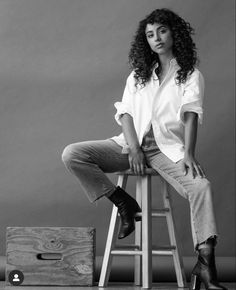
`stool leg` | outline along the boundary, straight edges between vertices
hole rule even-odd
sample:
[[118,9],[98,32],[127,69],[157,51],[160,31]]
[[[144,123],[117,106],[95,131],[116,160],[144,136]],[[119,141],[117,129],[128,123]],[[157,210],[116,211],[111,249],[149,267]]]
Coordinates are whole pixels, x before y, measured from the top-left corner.
[[167,214],[167,226],[171,244],[175,246],[176,248],[173,253],[173,255],[175,270],[177,279],[178,287],[186,287],[186,280],[183,262],[182,257],[182,255],[180,255],[180,250],[178,246],[177,240],[176,229],[173,217],[171,197],[168,190],[168,183],[162,178],[161,177],[164,206],[167,208],[169,208],[169,212]]
[[[137,286],[141,286],[142,284],[142,275],[141,277],[142,269],[141,267],[142,263],[142,256],[140,255],[135,255],[134,259],[135,265],[134,278],[136,287]],[[136,200],[138,203],[141,208],[142,196],[142,191],[141,178],[143,178],[139,176],[137,177],[136,186]],[[142,226],[141,228],[142,223],[141,222],[137,222],[135,226],[135,245],[138,245],[140,248],[141,250],[141,236]]]
[[151,288],[152,284],[152,215],[151,210],[152,212],[151,205],[151,177],[149,176],[146,176],[142,177],[142,276],[143,288]]
[[[119,221],[117,217],[118,215],[118,209],[114,204],[113,206],[112,213],[109,227],[104,256],[101,270],[99,282],[98,286],[101,287],[106,287],[108,282],[111,270],[112,258],[111,250],[113,249],[115,245],[115,241],[117,240],[119,227]],[[118,183],[117,185],[125,189],[127,181],[127,175],[119,175],[118,179]]]

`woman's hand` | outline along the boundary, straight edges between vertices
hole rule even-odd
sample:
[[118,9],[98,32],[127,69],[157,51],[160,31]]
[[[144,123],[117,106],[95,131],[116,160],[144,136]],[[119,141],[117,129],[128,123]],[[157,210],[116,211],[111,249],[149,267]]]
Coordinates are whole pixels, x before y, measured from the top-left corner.
[[146,167],[145,157],[143,152],[140,147],[139,148],[131,149],[130,148],[129,155],[129,160],[130,168],[135,174],[139,175],[143,175],[145,172],[145,165]]
[[146,163],[144,154],[140,147],[136,131],[134,125],[132,116],[127,113],[126,113],[121,116],[120,120],[122,125],[122,129],[126,140],[128,145],[129,145],[129,157],[128,155],[129,160],[130,168],[135,174],[139,175],[143,175],[145,172],[144,168],[145,168]]
[[197,177],[195,176],[197,175],[201,177],[202,178],[206,177],[204,172],[200,165],[196,160],[193,155],[185,154],[184,158],[181,165],[184,173],[186,175],[187,175],[189,170],[193,178]]

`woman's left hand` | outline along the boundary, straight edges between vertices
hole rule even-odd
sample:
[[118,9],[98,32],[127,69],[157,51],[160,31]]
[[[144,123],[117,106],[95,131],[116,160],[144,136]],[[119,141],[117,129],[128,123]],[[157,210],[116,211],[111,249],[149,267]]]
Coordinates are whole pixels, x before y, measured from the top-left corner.
[[183,158],[181,166],[185,176],[186,174],[187,176],[189,170],[193,178],[197,177],[195,176],[197,175],[201,177],[202,178],[206,177],[204,172],[199,163],[198,163],[193,155],[185,154],[184,158]]

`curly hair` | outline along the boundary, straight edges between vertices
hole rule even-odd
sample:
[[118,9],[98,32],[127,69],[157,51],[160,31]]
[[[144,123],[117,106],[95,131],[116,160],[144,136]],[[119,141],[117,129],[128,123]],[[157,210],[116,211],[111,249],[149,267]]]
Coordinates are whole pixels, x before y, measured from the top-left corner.
[[134,72],[134,76],[136,83],[136,87],[138,83],[143,87],[150,79],[154,65],[158,62],[159,65],[156,73],[159,74],[161,70],[161,66],[158,55],[152,51],[147,41],[145,31],[147,24],[152,24],[156,23],[165,25],[170,29],[173,40],[172,52],[180,68],[177,72],[176,82],[178,85],[186,81],[188,74],[190,74],[194,71],[194,67],[198,60],[197,58],[196,47],[192,39],[191,34],[194,34],[194,30],[191,26],[175,13],[168,9],[165,8],[161,9],[156,9],[143,20],[139,22],[139,26],[132,42],[129,54],[129,63]]

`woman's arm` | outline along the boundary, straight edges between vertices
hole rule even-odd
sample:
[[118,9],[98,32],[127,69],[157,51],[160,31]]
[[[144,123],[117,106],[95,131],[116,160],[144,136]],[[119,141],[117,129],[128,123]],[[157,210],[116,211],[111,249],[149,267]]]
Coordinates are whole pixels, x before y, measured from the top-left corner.
[[189,168],[193,178],[195,178],[195,174],[199,175],[201,177],[205,177],[205,175],[203,171],[198,163],[195,158],[195,148],[197,137],[198,116],[198,114],[194,112],[185,112],[184,114],[185,128],[185,153],[184,158],[182,162],[182,168],[186,176],[187,172],[187,168]]
[[122,126],[123,133],[127,142],[129,146],[129,162],[131,170],[134,171],[135,174],[142,175],[144,174],[145,162],[145,158],[143,153],[140,147],[137,135],[135,129],[132,116],[127,113],[125,113],[120,117],[120,121]]

